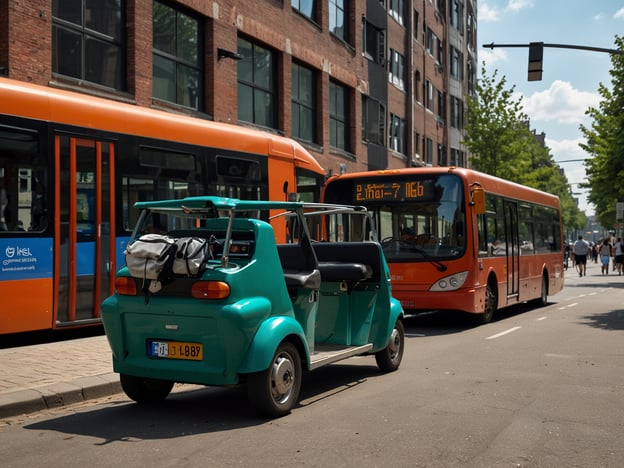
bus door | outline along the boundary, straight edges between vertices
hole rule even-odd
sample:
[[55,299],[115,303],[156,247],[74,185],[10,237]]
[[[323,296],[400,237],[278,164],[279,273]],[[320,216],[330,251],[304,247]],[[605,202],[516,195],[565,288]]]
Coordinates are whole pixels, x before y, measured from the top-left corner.
[[507,243],[507,296],[517,296],[519,293],[519,257],[520,247],[518,221],[518,210],[517,203],[504,201],[505,227],[505,231]]
[[111,213],[114,206],[114,148],[113,143],[64,135],[55,135],[55,164],[56,168],[55,207],[54,279],[56,326],[68,325],[99,320],[101,301],[112,292],[115,268],[114,261],[114,218]]

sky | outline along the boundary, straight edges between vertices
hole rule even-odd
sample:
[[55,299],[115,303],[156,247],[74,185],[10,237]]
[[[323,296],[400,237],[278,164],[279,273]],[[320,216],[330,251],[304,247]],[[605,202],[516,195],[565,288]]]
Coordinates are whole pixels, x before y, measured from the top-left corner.
[[507,80],[507,90],[515,85],[515,101],[521,96],[524,113],[528,115],[531,128],[539,134],[545,133],[547,146],[555,160],[564,169],[573,192],[579,200],[579,208],[589,216],[594,214],[594,209],[587,199],[588,190],[579,188],[577,184],[585,181],[585,167],[581,160],[591,157],[578,146],[585,139],[578,126],[582,124],[589,128],[592,122],[584,115],[588,107],[598,107],[601,99],[598,90],[601,83],[611,90],[611,61],[609,53],[560,48],[544,48],[542,81],[527,81],[528,47],[514,48],[505,47],[483,48],[483,44],[528,44],[532,42],[585,46],[608,49],[615,49],[615,35],[624,36],[624,0],[478,0],[478,77],[481,72],[481,63],[485,62],[486,72],[490,78],[497,69],[497,82],[504,76]]

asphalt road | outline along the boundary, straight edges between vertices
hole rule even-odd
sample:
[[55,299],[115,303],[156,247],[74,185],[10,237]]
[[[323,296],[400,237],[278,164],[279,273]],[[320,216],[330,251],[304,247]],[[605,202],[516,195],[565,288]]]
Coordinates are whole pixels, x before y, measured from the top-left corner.
[[407,319],[407,348],[400,370],[390,374],[380,374],[372,357],[355,358],[305,375],[300,404],[289,416],[274,420],[257,419],[251,410],[243,390],[181,386],[163,405],[140,407],[121,395],[0,421],[0,450],[3,467],[165,466],[344,467],[622,467],[624,458],[624,277],[601,277],[595,274],[581,278],[569,273],[564,291],[550,299],[549,305],[540,309],[518,308],[502,312],[493,323],[481,327],[456,314],[434,313]]

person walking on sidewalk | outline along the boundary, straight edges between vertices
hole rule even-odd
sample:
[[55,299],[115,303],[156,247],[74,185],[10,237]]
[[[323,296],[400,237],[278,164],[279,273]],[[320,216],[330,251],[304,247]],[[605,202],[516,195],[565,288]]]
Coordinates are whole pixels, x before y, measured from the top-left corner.
[[624,262],[624,247],[622,243],[621,237],[618,237],[615,244],[615,268],[617,269],[618,275],[622,275],[622,269]]
[[579,272],[579,276],[583,276],[586,275],[586,268],[587,258],[590,246],[587,241],[583,240],[582,235],[579,235],[577,241],[574,243],[573,250],[575,258],[575,263]]
[[613,254],[613,249],[609,241],[609,239],[605,238],[600,246],[599,254],[601,263],[601,271],[603,275],[608,273],[610,260]]

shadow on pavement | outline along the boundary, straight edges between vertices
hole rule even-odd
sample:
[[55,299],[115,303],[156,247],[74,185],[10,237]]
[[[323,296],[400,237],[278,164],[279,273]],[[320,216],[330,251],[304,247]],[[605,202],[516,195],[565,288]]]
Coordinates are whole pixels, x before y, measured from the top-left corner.
[[[147,405],[139,405],[131,401],[115,402],[110,406],[79,412],[25,425],[26,430],[43,431],[53,431],[67,434],[93,437],[98,439],[94,445],[105,445],[114,442],[129,442],[145,440],[173,439],[192,435],[227,431],[264,424],[269,420],[257,416],[247,399],[246,388],[241,386],[227,388],[209,387],[183,392],[173,393],[162,403]],[[293,411],[305,411],[304,408],[365,383],[372,378],[383,378],[384,374],[375,366],[373,357],[369,356],[352,365],[335,364],[304,375],[299,404]]]
[[604,330],[624,330],[624,310],[619,309],[600,314],[588,315],[582,317],[583,321],[578,323]]

